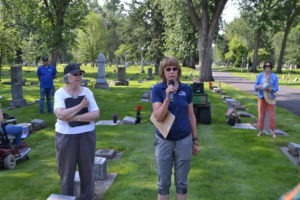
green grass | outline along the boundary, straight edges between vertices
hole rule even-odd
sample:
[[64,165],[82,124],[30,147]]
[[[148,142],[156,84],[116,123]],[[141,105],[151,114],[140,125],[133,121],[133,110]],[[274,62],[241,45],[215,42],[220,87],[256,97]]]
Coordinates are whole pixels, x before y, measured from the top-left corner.
[[[224,199],[229,200],[278,199],[284,193],[291,189],[300,181],[300,170],[289,161],[280,150],[280,146],[287,146],[289,142],[300,142],[299,129],[299,117],[277,106],[277,123],[279,128],[289,134],[289,136],[279,136],[274,140],[269,136],[256,137],[257,131],[249,130],[234,129],[227,125],[225,115],[228,106],[222,102],[221,96],[208,90],[208,84],[205,82],[205,90],[208,94],[211,105],[212,123],[208,125],[197,124],[197,130],[201,141],[200,145],[201,151],[199,155],[192,158],[192,164],[189,179],[189,200],[215,200]],[[139,74],[144,81],[138,84],[137,77],[130,81],[129,86],[118,86],[110,85],[110,89],[98,89],[91,87],[101,110],[100,120],[112,119],[113,113],[118,113],[121,119],[126,115],[135,116],[135,105],[142,105],[142,123],[137,125],[103,126],[97,126],[97,149],[112,149],[123,153],[121,159],[107,162],[107,173],[118,173],[117,177],[113,184],[105,195],[105,200],[137,200],[141,199],[150,200],[156,199],[157,180],[154,156],[154,128],[149,119],[151,112],[151,104],[146,102],[140,102],[141,95],[159,80],[157,76],[151,81],[146,81],[147,74]],[[29,160],[18,162],[16,168],[12,170],[0,170],[1,194],[0,199],[19,200],[44,200],[52,193],[59,193],[59,180],[55,158],[54,133],[55,116],[46,114],[42,115],[38,114],[38,104],[33,103],[39,96],[38,84],[30,87],[23,87],[23,94],[29,105],[25,107],[9,110],[8,113],[18,117],[18,122],[27,122],[37,118],[45,120],[47,127],[31,135],[27,140],[32,149]],[[223,84],[222,89],[230,96],[238,100],[246,107],[248,112],[257,116],[256,98],[252,95],[236,90],[227,85]],[[8,106],[11,98],[9,85],[1,84],[1,102],[4,108]],[[89,85],[95,84],[96,69],[86,65],[86,77],[90,80]],[[30,67],[22,69],[32,72],[23,73],[28,82],[37,82],[35,72],[36,68]],[[107,67],[106,72],[108,84],[116,78],[113,67]],[[127,68],[127,78],[140,72],[140,66]],[[184,82],[191,83],[193,77],[189,76],[191,69],[184,68],[183,72]],[[56,88],[62,86],[62,66],[58,67],[59,75],[55,82]],[[4,69],[2,76],[2,81],[8,81],[10,76],[8,69]],[[242,122],[252,122],[256,119],[242,118]],[[174,186],[172,182],[171,191],[171,198],[174,199]],[[199,73],[194,71],[194,75]]]

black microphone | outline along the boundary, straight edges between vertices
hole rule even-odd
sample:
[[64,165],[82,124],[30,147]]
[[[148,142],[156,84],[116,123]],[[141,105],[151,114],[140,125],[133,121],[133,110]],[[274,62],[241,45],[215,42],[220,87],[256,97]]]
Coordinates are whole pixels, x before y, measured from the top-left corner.
[[[175,100],[174,94],[172,91],[170,94],[170,98],[171,102],[174,102]],[[169,80],[169,85],[174,86],[175,82],[174,84],[174,80],[170,79],[172,80]]]

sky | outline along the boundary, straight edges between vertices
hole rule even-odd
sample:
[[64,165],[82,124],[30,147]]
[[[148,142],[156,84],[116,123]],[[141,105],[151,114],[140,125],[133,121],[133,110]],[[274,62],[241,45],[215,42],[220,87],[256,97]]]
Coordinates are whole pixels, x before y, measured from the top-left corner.
[[228,23],[232,21],[236,18],[239,17],[239,10],[238,10],[236,5],[234,5],[233,0],[228,0],[227,4],[226,5],[222,15],[225,21]]
[[[224,20],[228,23],[232,21],[239,16],[239,12],[237,8],[238,7],[234,5],[233,0],[228,0],[227,4],[226,5],[222,15]],[[131,0],[121,0],[121,2],[131,2]],[[104,0],[98,0],[100,4],[103,4],[104,2]]]

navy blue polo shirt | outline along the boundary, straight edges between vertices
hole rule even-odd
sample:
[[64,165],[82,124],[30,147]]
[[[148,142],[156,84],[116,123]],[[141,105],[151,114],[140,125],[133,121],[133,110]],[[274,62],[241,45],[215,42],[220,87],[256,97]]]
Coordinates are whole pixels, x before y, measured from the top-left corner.
[[[192,88],[188,85],[180,82],[179,85],[178,89],[174,95],[175,99],[175,101],[170,103],[168,107],[168,110],[175,116],[175,120],[166,139],[169,140],[178,140],[182,139],[186,137],[190,134],[191,130],[191,128],[188,113],[188,105],[193,102],[192,101]],[[167,83],[159,83],[155,85],[154,85],[151,92],[152,103],[158,102],[163,103],[163,102],[166,97],[166,93],[165,91],[167,87]],[[164,138],[160,132],[156,128],[156,133],[159,137]]]

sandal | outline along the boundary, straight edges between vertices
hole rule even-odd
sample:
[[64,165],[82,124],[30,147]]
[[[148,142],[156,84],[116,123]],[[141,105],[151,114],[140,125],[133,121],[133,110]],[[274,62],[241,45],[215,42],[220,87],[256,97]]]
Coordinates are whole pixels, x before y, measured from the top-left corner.
[[262,130],[261,129],[257,135],[258,136],[262,136],[264,134]]
[[272,137],[272,138],[276,138],[276,135],[274,131],[273,130],[271,131]]

